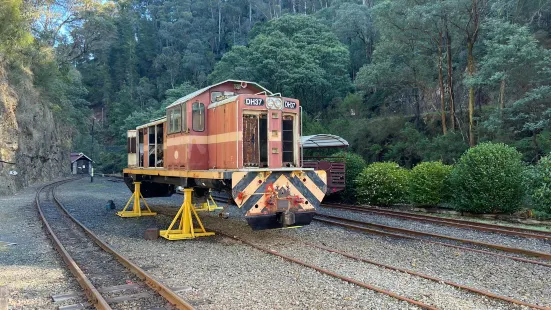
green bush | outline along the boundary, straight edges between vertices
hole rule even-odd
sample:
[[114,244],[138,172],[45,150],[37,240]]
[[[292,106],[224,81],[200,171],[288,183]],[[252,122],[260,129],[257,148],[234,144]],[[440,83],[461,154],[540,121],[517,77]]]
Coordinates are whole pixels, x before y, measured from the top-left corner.
[[344,156],[346,161],[345,166],[346,171],[345,174],[345,190],[342,192],[340,194],[341,199],[346,202],[355,202],[356,198],[356,186],[355,181],[357,177],[367,165],[364,159],[359,155],[354,153],[348,152],[339,152],[331,156],[340,157]]
[[533,190],[531,194],[532,201],[536,210],[544,212],[551,214],[551,154],[547,156],[540,159],[535,168],[534,174],[532,180]]
[[440,162],[422,162],[413,168],[410,173],[409,183],[409,199],[412,203],[424,205],[436,205],[443,201],[447,188],[447,182],[452,170],[452,166],[444,164]]
[[360,173],[356,181],[356,188],[358,200],[362,203],[381,205],[388,205],[405,201],[407,194],[408,170],[401,168],[398,164],[390,162],[381,162],[371,164]]
[[451,172],[450,182],[452,193],[452,203],[457,210],[478,213],[493,213],[500,212],[511,213],[520,209],[525,191],[523,184],[523,178],[524,166],[521,160],[521,154],[514,148],[501,143],[497,144],[491,143],[482,143],[470,149],[462,155],[458,163]]

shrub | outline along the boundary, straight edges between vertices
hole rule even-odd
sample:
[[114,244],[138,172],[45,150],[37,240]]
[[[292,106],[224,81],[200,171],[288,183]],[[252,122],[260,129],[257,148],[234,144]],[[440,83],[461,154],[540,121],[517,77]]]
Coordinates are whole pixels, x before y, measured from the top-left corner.
[[544,212],[551,214],[551,154],[547,156],[540,159],[535,168],[531,184],[533,185],[533,190],[531,194],[532,201],[536,210]]
[[345,190],[342,192],[340,194],[341,199],[347,202],[355,202],[356,198],[356,186],[355,181],[358,176],[367,165],[364,159],[359,155],[354,153],[348,152],[340,152],[331,156],[341,157],[345,157],[346,162],[345,167],[346,171],[345,176]]
[[395,203],[402,202],[406,199],[407,192],[408,170],[401,168],[398,164],[390,162],[372,163],[360,173],[356,181],[356,189],[359,201],[363,203],[382,205],[389,205]]
[[470,149],[462,155],[458,163],[454,168],[450,177],[450,181],[452,193],[452,203],[457,210],[478,213],[500,212],[511,213],[520,209],[525,190],[523,183],[524,166],[521,160],[521,155],[516,149],[501,143],[497,144],[491,143],[482,143]]
[[409,183],[409,199],[412,203],[426,205],[436,205],[443,201],[443,197],[446,195],[447,182],[452,170],[452,166],[443,164],[440,162],[423,162],[413,168],[410,173]]

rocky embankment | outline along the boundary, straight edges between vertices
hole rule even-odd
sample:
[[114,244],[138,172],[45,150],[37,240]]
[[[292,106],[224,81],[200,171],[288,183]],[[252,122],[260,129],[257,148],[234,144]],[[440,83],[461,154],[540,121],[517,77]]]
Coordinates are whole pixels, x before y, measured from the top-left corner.
[[33,86],[31,74],[24,71],[18,72],[16,77],[12,77],[7,71],[5,66],[0,63],[0,195],[12,194],[17,190],[36,182],[49,180],[69,173],[69,152],[63,144],[62,139],[52,113],[48,107],[48,102],[41,98],[38,90]]

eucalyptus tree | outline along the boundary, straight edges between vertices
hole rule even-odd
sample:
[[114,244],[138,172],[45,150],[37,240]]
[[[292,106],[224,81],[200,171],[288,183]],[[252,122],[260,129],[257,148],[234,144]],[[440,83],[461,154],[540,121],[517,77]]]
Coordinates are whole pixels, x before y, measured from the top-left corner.
[[351,86],[348,74],[349,58],[348,50],[327,27],[311,16],[293,15],[286,15],[280,18],[272,20],[255,31],[256,35],[247,46],[234,46],[216,65],[208,80],[216,82],[230,78],[237,78],[257,81],[271,90],[277,92],[300,99],[306,111],[311,112],[325,108],[333,98],[345,95]]

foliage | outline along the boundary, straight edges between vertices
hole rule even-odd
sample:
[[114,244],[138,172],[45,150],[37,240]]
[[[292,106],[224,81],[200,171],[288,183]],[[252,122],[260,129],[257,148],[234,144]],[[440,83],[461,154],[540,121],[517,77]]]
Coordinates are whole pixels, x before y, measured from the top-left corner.
[[461,156],[460,160],[454,168],[450,177],[450,183],[453,190],[452,203],[457,210],[478,213],[495,213],[500,212],[511,213],[516,211],[520,208],[525,191],[523,184],[523,177],[524,167],[521,161],[522,155],[515,149],[504,144],[486,142],[471,148]]
[[[517,148],[525,160],[533,163],[551,151],[550,127],[551,69],[551,5],[546,1],[479,0],[480,10],[472,10],[473,0],[270,1],[266,0],[184,1],[102,1],[96,0],[42,1],[0,0],[0,57],[33,73],[34,83],[68,136],[74,150],[91,148],[91,127],[95,116],[95,149],[112,156],[102,156],[103,166],[122,168],[125,162],[119,159],[128,127],[164,114],[163,108],[178,98],[211,82],[231,78],[253,80],[284,96],[298,98],[304,108],[303,134],[328,133],[340,135],[350,142],[352,151],[370,162],[388,160],[409,168],[420,162],[434,160],[453,165],[467,148],[469,136],[468,89],[472,87],[476,107],[474,111],[477,141],[502,142]],[[467,70],[469,50],[466,43],[473,40],[474,29],[479,40],[473,46],[474,74]]]
[[448,191],[448,179],[452,170],[452,166],[443,164],[440,162],[422,162],[414,167],[410,172],[409,185],[409,200],[415,204],[428,205],[437,205],[442,202]]
[[439,135],[433,138],[426,146],[423,153],[423,159],[431,161],[441,161],[446,164],[454,164],[460,157],[468,148],[468,145],[463,137],[460,132],[454,131],[456,132],[450,132],[445,135]]
[[356,180],[356,189],[359,202],[363,203],[379,205],[390,205],[395,203],[404,202],[407,196],[408,171],[395,163],[389,162],[381,162],[368,165],[358,176]]
[[330,30],[314,18],[307,16],[286,15],[260,26],[255,32],[257,33],[247,47],[239,46],[227,53],[215,67],[208,79],[212,82],[217,82],[231,78],[237,78],[256,81],[275,92],[280,92],[299,99],[307,112],[311,112],[325,108],[332,99],[343,94],[349,89],[350,85],[347,69],[349,57],[346,47],[342,45]]
[[29,45],[33,39],[28,29],[28,22],[22,12],[23,2],[22,0],[2,0],[0,3],[0,62],[3,57],[13,59],[15,53]]
[[533,186],[533,190],[531,194],[533,203],[536,210],[550,214],[551,214],[551,155],[547,155],[549,156],[542,157],[536,165]]

